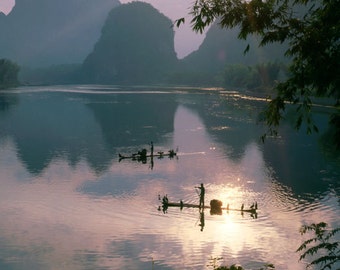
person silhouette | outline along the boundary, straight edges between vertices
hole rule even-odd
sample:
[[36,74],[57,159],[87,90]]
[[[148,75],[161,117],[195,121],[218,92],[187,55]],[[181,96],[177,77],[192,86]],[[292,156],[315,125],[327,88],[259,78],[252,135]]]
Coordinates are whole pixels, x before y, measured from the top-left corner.
[[200,189],[200,195],[199,193],[200,199],[199,204],[199,208],[204,208],[204,202],[205,192],[205,188],[202,182],[200,186],[201,187],[196,187]]
[[151,149],[151,157],[153,157],[154,148],[153,141],[151,141],[150,145],[151,147],[150,151]]

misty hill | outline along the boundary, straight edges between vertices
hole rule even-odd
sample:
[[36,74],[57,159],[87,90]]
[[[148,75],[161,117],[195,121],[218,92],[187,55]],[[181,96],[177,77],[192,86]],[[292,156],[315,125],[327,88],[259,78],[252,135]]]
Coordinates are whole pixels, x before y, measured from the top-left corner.
[[90,52],[100,35],[100,31],[110,10],[115,6],[120,4],[118,0],[98,0],[94,1],[82,0],[16,0],[16,4],[11,13],[6,16],[0,13],[0,58],[8,58],[15,61],[20,65],[37,66],[48,66],[54,64],[58,64],[81,63]]
[[[214,73],[223,69],[226,65],[235,64],[253,65],[261,63],[280,61],[284,61],[284,46],[279,44],[271,45],[259,48],[259,41],[253,36],[245,40],[238,39],[239,30],[237,28],[231,29],[221,29],[216,22],[208,31],[204,40],[198,50],[185,57],[182,61],[185,70],[192,71],[207,71]],[[249,43],[250,49],[245,55],[244,52]]]
[[173,69],[178,60],[174,48],[174,32],[171,27],[172,23],[170,19],[166,17],[149,4],[138,2],[132,2],[132,3],[121,5],[113,9],[110,13],[102,30],[102,34],[93,51],[85,60],[83,66],[83,71],[88,83],[143,83],[161,81],[166,77],[168,72]]

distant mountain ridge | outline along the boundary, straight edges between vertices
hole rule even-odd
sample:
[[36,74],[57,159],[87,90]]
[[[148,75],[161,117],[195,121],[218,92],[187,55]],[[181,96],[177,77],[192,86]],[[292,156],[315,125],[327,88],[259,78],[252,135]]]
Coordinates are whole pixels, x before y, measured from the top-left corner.
[[[236,28],[232,29],[222,29],[216,22],[211,26],[206,35],[206,37],[198,50],[185,57],[182,61],[187,70],[191,70],[195,71],[202,70],[208,70],[211,72],[215,72],[223,69],[226,65],[235,64],[255,65],[256,64],[272,61],[284,61],[284,45],[276,44],[268,45],[264,47],[259,47],[260,40],[258,40],[255,36],[251,36],[246,40],[240,40],[238,37],[239,29]],[[244,53],[248,45],[249,45],[249,52]]]
[[0,58],[8,58],[16,62],[21,65],[40,67],[59,64],[80,63],[83,61],[93,48],[100,35],[100,31],[109,12],[113,8],[121,3],[117,0],[98,0],[94,1],[82,0],[16,0],[16,5],[8,15],[0,14]]
[[[222,83],[234,76],[228,70],[228,66],[239,65],[237,72],[240,79],[238,85],[245,86],[246,76],[251,83],[247,83],[247,87],[254,87],[261,78],[253,76],[254,66],[272,62],[278,63],[284,61],[284,45],[276,44],[259,48],[258,41],[254,36],[245,41],[238,39],[238,29],[221,29],[216,22],[208,31],[205,39],[198,50],[179,60],[174,49],[174,35],[173,22],[148,3],[136,1],[122,5],[118,0],[62,0],[58,1],[46,0],[17,0],[17,4],[9,15],[0,14],[0,58],[8,58],[22,66],[20,74],[20,81],[25,84],[58,84],[81,83],[112,84],[133,84],[164,83],[194,85],[209,85]],[[244,51],[249,43],[250,51],[244,56]],[[266,66],[262,66],[260,71],[265,70]]]
[[132,2],[130,3],[121,5],[113,9],[109,15],[102,30],[102,34],[95,46],[93,51],[86,59],[83,66],[84,77],[91,83],[144,83],[158,81],[162,81],[176,66],[178,61],[174,47],[174,32],[172,28],[172,21],[149,4],[141,2]]

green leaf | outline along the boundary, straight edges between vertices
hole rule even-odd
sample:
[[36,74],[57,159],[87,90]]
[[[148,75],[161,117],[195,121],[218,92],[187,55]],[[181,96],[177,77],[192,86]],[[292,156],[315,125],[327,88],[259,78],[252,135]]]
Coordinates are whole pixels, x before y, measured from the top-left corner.
[[244,55],[249,51],[250,47],[249,43],[243,53]]
[[180,25],[185,23],[185,18],[181,18],[176,20],[175,19],[174,25],[175,23],[176,27],[180,27]]

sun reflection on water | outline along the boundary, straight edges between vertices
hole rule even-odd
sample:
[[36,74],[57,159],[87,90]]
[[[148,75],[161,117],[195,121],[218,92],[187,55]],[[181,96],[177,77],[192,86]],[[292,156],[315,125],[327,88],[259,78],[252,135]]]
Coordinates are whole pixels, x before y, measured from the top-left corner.
[[[304,269],[294,251],[300,243],[298,229],[301,224],[312,221],[316,218],[338,224],[337,216],[339,212],[336,191],[318,199],[312,194],[306,194],[302,197],[295,196],[292,189],[280,183],[264,158],[262,148],[253,141],[241,146],[240,154],[232,158],[233,146],[222,143],[208,132],[203,121],[196,112],[180,104],[174,117],[174,134],[167,134],[162,146],[163,150],[170,146],[180,146],[178,159],[168,159],[154,160],[155,166],[151,170],[150,163],[144,164],[133,161],[120,162],[112,157],[105,170],[95,171],[87,159],[79,159],[71,164],[67,158],[67,153],[57,156],[38,174],[30,173],[17,153],[19,145],[12,139],[0,140],[0,210],[3,217],[0,221],[0,244],[6,243],[6,247],[0,250],[0,261],[9,252],[19,263],[28,258],[46,266],[65,264],[65,268],[80,269],[100,269],[113,267],[141,269],[151,269],[151,261],[160,268],[182,269],[184,264],[189,269],[205,269],[211,257],[223,257],[224,264],[250,263],[248,270],[267,262],[277,264],[278,269]],[[172,201],[182,200],[196,205],[200,199],[194,187],[204,182],[206,189],[206,205],[213,199],[221,200],[224,208],[229,204],[230,211],[224,209],[221,215],[211,215],[209,208],[204,211],[204,226],[202,226],[202,213],[196,208],[169,208],[166,213],[157,210],[160,203],[157,196],[167,194]],[[259,206],[257,218],[239,211],[243,203],[247,209],[256,201]],[[99,126],[92,123],[92,132],[102,134]],[[224,132],[230,129],[217,128],[213,130]],[[116,154],[123,149],[119,148],[109,152]],[[93,116],[86,121],[95,121]],[[98,140],[103,140],[103,136],[97,136]],[[106,145],[100,141],[97,145]],[[124,151],[133,151],[127,147]],[[17,254],[28,254],[21,257]]]

